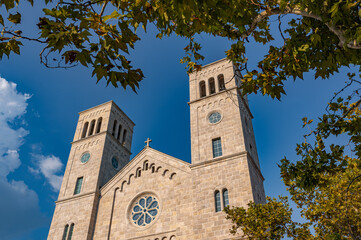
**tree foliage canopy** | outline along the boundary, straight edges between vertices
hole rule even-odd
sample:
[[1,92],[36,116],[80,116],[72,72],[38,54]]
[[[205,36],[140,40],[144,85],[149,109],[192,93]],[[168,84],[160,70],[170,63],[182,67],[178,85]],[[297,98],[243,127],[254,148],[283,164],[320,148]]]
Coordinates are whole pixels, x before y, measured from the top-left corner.
[[[195,41],[196,34],[205,33],[230,39],[234,43],[226,53],[227,57],[239,65],[239,74],[243,81],[242,87],[245,93],[260,92],[279,99],[284,92],[283,84],[288,77],[303,78],[303,73],[314,69],[316,77],[326,78],[343,66],[360,65],[361,45],[361,18],[360,1],[310,0],[213,0],[209,1],[195,0],[44,0],[48,7],[43,9],[45,16],[39,18],[38,26],[41,34],[27,37],[21,31],[22,15],[18,12],[17,4],[24,4],[18,0],[0,0],[0,8],[7,10],[0,17],[2,28],[0,39],[0,58],[13,53],[20,54],[20,48],[26,40],[36,41],[44,45],[40,55],[41,62],[48,67],[71,67],[78,64],[91,67],[98,80],[103,79],[115,86],[131,87],[134,91],[144,77],[141,70],[133,67],[128,58],[129,49],[134,47],[140,37],[136,30],[140,27],[146,30],[150,23],[156,25],[158,38],[175,34],[189,39],[189,44],[185,47],[186,55],[181,61],[186,63],[190,72],[199,69],[198,61],[204,58],[200,53],[201,45]],[[252,67],[247,65],[246,42],[251,40],[264,44],[270,43],[269,50],[257,65]],[[273,44],[274,37],[271,33],[270,20],[274,15],[279,21],[279,31],[284,41],[280,46]],[[284,15],[295,15],[287,24],[281,25]],[[59,55],[54,62],[49,55],[55,54]],[[32,5],[34,0],[28,0]]]
[[[153,24],[157,30],[156,37],[161,38],[173,34],[188,39],[189,43],[185,48],[185,55],[181,62],[186,63],[189,71],[197,71],[200,67],[199,63],[204,57],[200,54],[201,44],[196,41],[198,34],[204,33],[229,39],[233,42],[226,55],[237,67],[236,73],[242,81],[242,93],[260,93],[279,99],[285,94],[284,83],[288,78],[302,79],[305,72],[313,71],[316,78],[327,78],[342,67],[361,66],[361,0],[291,0],[132,0],[43,0],[47,7],[43,9],[44,15],[40,17],[37,25],[40,34],[26,35],[22,32],[22,13],[18,11],[18,5],[26,2],[17,0],[0,0],[0,24],[2,28],[0,35],[0,59],[13,53],[20,54],[20,50],[26,41],[35,41],[43,46],[40,56],[41,63],[50,68],[66,68],[81,65],[91,68],[98,81],[102,79],[115,86],[130,87],[135,91],[144,77],[141,69],[134,68],[129,60],[129,51],[140,40],[139,27],[146,31],[149,24]],[[270,199],[263,205],[250,204],[248,209],[236,208],[226,210],[234,224],[233,233],[239,228],[252,239],[279,239],[285,235],[299,239],[359,239],[361,230],[360,202],[360,169],[361,146],[360,87],[356,87],[349,96],[331,99],[325,114],[317,120],[317,126],[305,137],[305,141],[297,146],[296,152],[302,160],[293,162],[285,158],[280,163],[281,175],[290,192],[292,199],[302,210],[302,214],[309,222],[305,224],[293,223],[290,217],[291,212],[286,198]],[[247,41],[254,41],[267,46],[268,50],[258,63],[252,67],[248,62]],[[333,138],[346,135],[347,144],[332,144]],[[347,87],[361,84],[350,74],[350,81]],[[307,227],[312,223],[315,228],[315,236],[311,235]],[[283,41],[279,43],[275,39],[274,33],[280,35]],[[278,22],[278,27],[272,31],[272,21]],[[304,118],[305,126],[309,127],[313,123]],[[32,5],[34,0],[27,0]],[[284,18],[287,14],[292,17]]]

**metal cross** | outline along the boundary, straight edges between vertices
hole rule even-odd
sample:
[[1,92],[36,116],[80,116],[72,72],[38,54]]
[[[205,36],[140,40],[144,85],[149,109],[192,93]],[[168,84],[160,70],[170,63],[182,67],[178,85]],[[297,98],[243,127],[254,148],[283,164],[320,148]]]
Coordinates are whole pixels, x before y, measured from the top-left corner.
[[150,142],[152,142],[152,140],[148,138],[147,139],[145,142],[147,145],[145,146],[150,147]]

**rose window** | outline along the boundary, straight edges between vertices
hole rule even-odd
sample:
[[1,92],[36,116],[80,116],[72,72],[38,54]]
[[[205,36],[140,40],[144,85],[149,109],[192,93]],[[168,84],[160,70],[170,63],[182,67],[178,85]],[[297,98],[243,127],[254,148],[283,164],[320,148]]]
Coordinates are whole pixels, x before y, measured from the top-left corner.
[[154,221],[159,212],[159,203],[156,197],[147,195],[142,197],[133,205],[131,215],[131,219],[134,224],[138,226],[145,226],[149,224],[153,221]]
[[208,118],[209,122],[213,124],[218,123],[221,119],[221,114],[219,112],[215,112],[211,114],[210,114]]

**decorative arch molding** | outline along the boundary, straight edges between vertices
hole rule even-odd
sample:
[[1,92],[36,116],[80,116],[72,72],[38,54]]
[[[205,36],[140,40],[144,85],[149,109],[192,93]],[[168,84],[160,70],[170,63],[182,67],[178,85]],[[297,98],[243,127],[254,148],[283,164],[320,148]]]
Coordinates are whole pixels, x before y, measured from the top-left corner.
[[169,179],[173,179],[176,174],[174,171],[172,174],[171,172]]
[[103,108],[95,112],[93,112],[88,114],[83,117],[83,120],[90,118],[95,117],[105,112],[105,110],[107,109]]
[[120,191],[122,192],[124,188],[124,187],[127,182],[128,181],[124,180],[121,185]]
[[91,141],[87,143],[83,144],[81,144],[75,148],[75,150],[88,149],[89,147],[97,145],[99,143],[99,139],[93,141]]
[[167,169],[165,169],[162,175],[165,176],[167,173],[168,172],[170,171]]
[[155,173],[162,174],[160,175],[169,179],[169,180],[173,180],[175,178],[176,174],[176,173],[169,169],[164,169],[164,171],[160,171],[163,167],[159,165],[158,166],[154,163],[151,163],[147,160],[144,161],[140,163],[139,162],[139,166],[134,168],[135,170],[127,176],[124,178],[127,179],[122,182],[120,187],[118,187],[119,191],[122,192],[124,191],[126,185],[130,185],[134,180],[136,178],[140,178],[144,176],[145,175],[141,172],[144,172],[150,171],[150,173]]
[[216,100],[207,104],[202,105],[201,110],[202,112],[207,111],[210,109],[216,108],[220,106],[224,105],[225,101],[225,98],[220,98],[222,99]]
[[127,182],[128,186],[131,182],[131,178],[133,177],[134,179],[134,174],[130,174],[128,180],[128,184]]

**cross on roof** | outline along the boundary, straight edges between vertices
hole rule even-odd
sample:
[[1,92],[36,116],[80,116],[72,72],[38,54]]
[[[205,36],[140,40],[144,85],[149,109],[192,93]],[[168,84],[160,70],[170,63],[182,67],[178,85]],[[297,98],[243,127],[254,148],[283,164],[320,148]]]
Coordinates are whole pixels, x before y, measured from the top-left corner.
[[152,140],[148,138],[147,139],[145,142],[147,145],[145,146],[150,147],[150,142],[152,142]]

